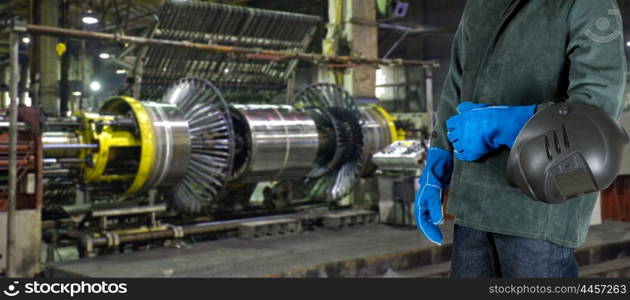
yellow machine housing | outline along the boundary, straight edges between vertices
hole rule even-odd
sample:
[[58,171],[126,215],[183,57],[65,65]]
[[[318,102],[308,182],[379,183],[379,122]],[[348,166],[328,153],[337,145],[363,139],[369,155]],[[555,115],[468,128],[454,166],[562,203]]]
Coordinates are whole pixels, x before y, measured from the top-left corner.
[[[76,137],[70,138],[65,134],[66,140],[78,141],[79,152],[68,151],[63,152],[55,148],[46,152],[48,156],[75,155],[81,161],[80,172],[85,183],[100,183],[121,184],[116,188],[126,195],[153,187],[168,186],[183,173],[181,165],[186,166],[189,153],[189,140],[186,122],[181,121],[182,117],[173,105],[150,102],[141,102],[127,96],[119,96],[108,99],[98,113],[81,112],[74,115],[81,120],[81,126],[75,132]],[[60,136],[53,133],[48,133],[51,137]]]

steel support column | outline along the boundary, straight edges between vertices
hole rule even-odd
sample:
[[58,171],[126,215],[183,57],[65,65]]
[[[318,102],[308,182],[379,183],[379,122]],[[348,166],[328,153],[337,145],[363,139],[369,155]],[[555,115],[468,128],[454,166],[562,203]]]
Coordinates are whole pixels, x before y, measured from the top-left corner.
[[16,241],[15,231],[16,225],[16,197],[17,179],[16,152],[18,128],[17,124],[18,114],[18,80],[20,75],[19,70],[18,58],[19,54],[19,34],[16,32],[10,32],[10,64],[11,72],[10,79],[9,134],[9,165],[8,196],[7,227],[7,241],[6,260],[7,264],[6,269],[6,273],[7,277],[17,277],[16,262],[16,254],[14,253]]
[[[36,56],[37,66],[33,72],[35,77],[39,73],[40,83],[40,103],[42,108],[45,113],[57,116],[60,114],[60,103],[58,82],[60,78],[60,60],[56,53],[56,47],[58,40],[56,37],[44,36],[40,35],[35,37],[34,47],[35,47],[34,55]],[[37,20],[39,24],[49,26],[58,26],[59,12],[58,0],[47,0],[45,1],[35,1],[36,5],[35,9],[38,16]]]
[[[345,0],[344,9],[344,27],[345,35],[348,41],[352,55],[372,59],[376,59],[378,55],[378,27],[376,21],[376,6],[375,1],[353,0]],[[370,65],[359,65],[346,71],[345,87],[354,97],[361,98],[375,98],[376,73],[376,66]]]

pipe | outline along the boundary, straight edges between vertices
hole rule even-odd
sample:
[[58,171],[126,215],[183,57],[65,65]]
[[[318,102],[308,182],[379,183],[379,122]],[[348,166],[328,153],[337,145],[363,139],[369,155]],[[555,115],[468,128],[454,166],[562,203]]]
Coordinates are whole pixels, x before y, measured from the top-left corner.
[[43,161],[44,164],[50,164],[69,163],[84,163],[88,161],[86,159],[70,158],[44,158]]
[[[69,53],[71,49],[67,49],[61,56],[60,73],[59,87],[60,91],[60,114],[64,116],[66,115],[69,109],[68,105],[70,97],[70,86],[69,82],[70,64],[70,55]],[[68,19],[69,9],[69,1],[62,1],[59,9],[61,14],[59,22],[61,27],[65,27],[69,25]],[[68,48],[73,47],[72,43],[68,43],[65,39],[62,39],[58,42],[66,44]]]
[[48,159],[44,161],[47,163],[55,163],[50,158],[60,159],[61,158],[75,158],[79,156],[81,149],[94,149],[98,148],[98,144],[87,144],[81,143],[81,140],[78,134],[73,132],[59,131],[47,131],[42,133],[41,137],[42,145],[42,149],[44,150],[44,154]]
[[[210,223],[206,225],[189,225],[180,227],[182,236],[178,236],[178,231],[173,229],[178,227],[177,226],[161,230],[132,234],[118,235],[118,245],[136,242],[142,242],[174,238],[180,238],[186,236],[193,235],[232,230],[238,229],[240,225],[237,223]],[[103,247],[108,245],[108,238],[106,236],[94,237],[84,236],[81,241],[81,244],[84,249],[94,247]]]
[[[0,121],[0,128],[7,128],[11,126],[10,123],[11,122]],[[17,122],[16,125],[17,123],[18,128],[25,128],[25,123],[21,122]]]
[[422,61],[418,60],[386,59],[370,58],[354,56],[328,56],[320,54],[287,51],[269,50],[257,48],[237,47],[214,44],[203,44],[186,41],[179,41],[131,36],[120,34],[114,34],[68,29],[50,26],[27,24],[26,29],[28,33],[49,35],[56,36],[68,36],[81,39],[97,39],[113,41],[125,43],[131,43],[152,46],[165,46],[185,48],[208,52],[213,52],[239,54],[251,59],[274,60],[280,60],[295,59],[329,63],[348,63],[363,64],[386,65],[411,65],[427,67],[431,66],[435,67],[439,66],[438,60]]
[[432,70],[430,69],[425,69],[426,83],[425,82],[426,88],[426,107],[428,116],[428,120],[429,124],[428,123],[429,133],[434,127],[434,118],[435,120],[433,105],[434,107],[433,98],[433,89]]
[[116,209],[121,210],[127,208],[133,208],[138,206],[137,202],[133,201],[128,201],[124,202],[102,203],[96,204],[88,203],[82,204],[78,204],[62,206],[64,212],[71,216],[76,216],[76,215],[92,213],[93,211],[104,210],[109,210]]
[[94,149],[98,148],[98,144],[83,144],[77,134],[72,132],[62,132],[50,131],[48,132],[44,132],[41,137],[42,143],[42,148],[46,157],[51,158],[75,158],[79,156],[81,149]]
[[389,29],[398,31],[407,32],[410,34],[440,34],[438,33],[447,34],[454,34],[457,28],[456,26],[433,27],[419,26],[413,27],[401,25],[394,24],[380,23],[378,26],[383,29]]
[[14,229],[16,226],[16,214],[17,162],[16,158],[17,148],[17,136],[18,132],[17,128],[18,112],[17,105],[18,99],[17,95],[18,91],[19,66],[18,62],[19,50],[19,34],[15,32],[10,32],[10,55],[11,77],[9,119],[9,163],[8,198],[7,227],[6,273],[7,277],[14,277],[18,276],[15,261],[15,256],[13,252],[15,246],[16,240]]
[[280,215],[256,217],[241,219],[221,221],[216,221],[179,226],[175,225],[164,229],[159,230],[128,234],[117,234],[115,231],[109,232],[98,237],[91,237],[85,234],[81,234],[80,247],[80,253],[85,256],[92,249],[98,247],[104,247],[109,246],[108,235],[115,234],[119,245],[137,242],[143,242],[175,238],[181,238],[192,235],[205,234],[224,231],[238,230],[242,223],[266,220],[277,219],[292,217],[297,217],[304,218],[300,214],[291,213]]
[[43,147],[44,150],[61,149],[93,149],[98,148],[98,144],[44,144]]
[[56,178],[69,175],[72,172],[68,169],[64,169],[59,168],[55,169],[44,169],[43,172],[44,177],[54,177]]
[[138,206],[123,208],[116,208],[104,210],[100,210],[92,211],[92,217],[105,217],[126,216],[130,215],[151,213],[164,212],[166,211],[166,204],[158,204],[156,205]]
[[[16,149],[15,150],[19,152],[24,152],[28,151],[31,147],[28,144],[24,143],[19,143],[16,147]],[[10,151],[10,147],[9,145],[4,143],[0,143],[0,153],[7,153]]]
[[47,220],[42,220],[41,222],[41,226],[42,230],[53,229],[65,226],[74,225],[77,223],[74,219],[70,218],[65,218],[61,219]]
[[47,127],[48,126],[79,126],[84,125],[78,117],[61,117],[47,116],[44,120],[43,125]]

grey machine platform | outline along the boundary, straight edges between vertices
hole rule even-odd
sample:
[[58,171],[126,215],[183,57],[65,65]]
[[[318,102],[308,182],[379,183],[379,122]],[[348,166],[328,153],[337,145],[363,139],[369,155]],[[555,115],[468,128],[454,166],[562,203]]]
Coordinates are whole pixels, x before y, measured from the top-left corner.
[[[448,221],[443,227],[445,238],[445,245],[441,247],[431,244],[414,228],[393,227],[377,224],[352,227],[340,230],[318,229],[288,236],[249,240],[238,238],[196,243],[180,248],[164,248],[53,263],[47,266],[46,275],[53,277],[442,277],[448,275],[453,223]],[[595,277],[600,276],[630,276],[630,223],[606,221],[602,224],[591,227],[587,242],[575,252],[581,268],[581,276]]]

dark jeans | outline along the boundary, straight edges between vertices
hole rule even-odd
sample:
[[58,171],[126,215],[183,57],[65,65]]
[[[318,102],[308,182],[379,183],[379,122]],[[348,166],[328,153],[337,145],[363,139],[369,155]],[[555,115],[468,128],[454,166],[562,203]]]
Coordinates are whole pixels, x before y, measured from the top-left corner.
[[480,231],[461,226],[455,225],[453,243],[453,252],[451,262],[451,277],[455,278],[506,277],[510,278],[533,277],[577,277],[578,270],[573,248],[568,248],[543,240],[525,238],[501,234]]

